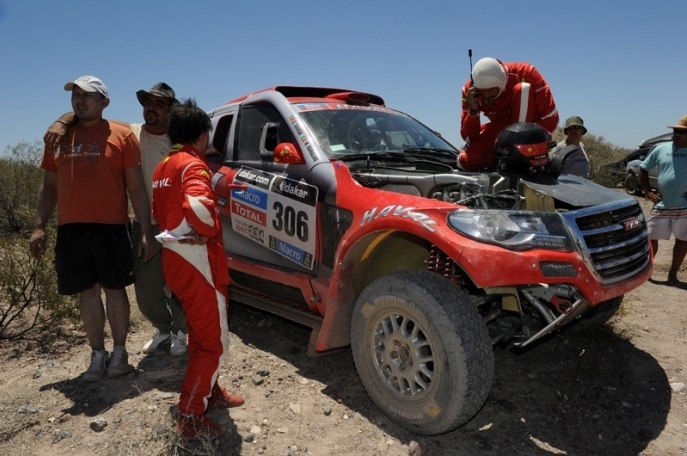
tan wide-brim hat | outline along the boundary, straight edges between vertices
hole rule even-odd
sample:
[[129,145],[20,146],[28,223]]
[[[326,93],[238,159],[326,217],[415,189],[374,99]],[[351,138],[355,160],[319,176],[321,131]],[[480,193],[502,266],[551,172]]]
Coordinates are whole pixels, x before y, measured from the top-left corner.
[[587,133],[587,130],[585,126],[584,127],[584,122],[582,118],[578,116],[572,116],[567,119],[563,130],[565,134],[566,132],[567,134],[567,129],[573,126],[577,126],[581,127],[584,131],[583,135]]
[[677,124],[677,125],[672,126],[668,126],[668,128],[673,129],[683,129],[687,130],[687,115],[685,115],[680,118]]
[[150,91],[141,90],[137,91],[136,94],[138,100],[141,105],[144,105],[146,101],[150,96],[170,99],[173,104],[179,104],[178,100],[175,97],[175,92],[169,85],[164,82],[159,82],[152,87]]

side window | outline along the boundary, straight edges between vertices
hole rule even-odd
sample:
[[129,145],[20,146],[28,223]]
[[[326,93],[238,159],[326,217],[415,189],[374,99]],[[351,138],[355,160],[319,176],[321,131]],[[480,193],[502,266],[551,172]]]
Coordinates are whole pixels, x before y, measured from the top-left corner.
[[272,105],[266,104],[258,104],[242,107],[239,118],[238,133],[236,145],[237,152],[236,156],[238,161],[272,161],[274,148],[281,142],[288,142],[295,143],[295,139],[282,117]]
[[221,118],[216,125],[213,133],[211,146],[208,151],[207,156],[208,159],[215,162],[222,163],[227,156],[227,145],[230,129],[234,116],[232,115],[228,115]]

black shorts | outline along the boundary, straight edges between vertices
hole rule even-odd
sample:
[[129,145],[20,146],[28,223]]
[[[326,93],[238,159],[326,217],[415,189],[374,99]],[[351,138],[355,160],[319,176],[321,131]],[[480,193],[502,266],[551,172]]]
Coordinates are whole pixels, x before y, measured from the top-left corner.
[[106,288],[115,289],[122,289],[134,282],[132,245],[129,224],[72,223],[58,226],[55,250],[55,264],[58,280],[58,292],[62,295],[71,295],[90,289],[97,283]]

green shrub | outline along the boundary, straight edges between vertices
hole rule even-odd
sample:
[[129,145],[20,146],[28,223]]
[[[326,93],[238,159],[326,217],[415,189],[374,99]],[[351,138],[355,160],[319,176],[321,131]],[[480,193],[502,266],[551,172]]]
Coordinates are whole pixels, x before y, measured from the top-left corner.
[[26,142],[21,142],[14,146],[7,148],[6,154],[0,157],[0,166],[2,170],[0,174],[0,222],[0,236],[10,236],[29,232],[33,228],[36,209],[37,196],[43,177],[43,172],[38,166],[42,153],[42,145],[37,142],[30,144]]
[[[36,260],[30,257],[28,239],[33,229],[36,209],[38,191],[42,182],[43,172],[38,166],[42,153],[42,145],[36,141],[32,144],[22,142],[7,149],[5,154],[0,157],[0,165],[3,171],[0,175],[0,245],[0,339],[16,339],[37,334],[52,326],[59,326],[68,321],[72,322],[78,320],[78,307],[74,297],[65,297],[58,294],[54,266],[54,252],[49,248],[42,260]],[[54,220],[48,230],[48,245],[54,245]]]
[[55,257],[51,248],[41,260],[35,260],[29,255],[28,241],[18,236],[0,238],[0,339],[16,339],[38,334],[53,326],[59,326],[65,323],[78,321],[78,306],[75,297],[66,297],[58,294],[53,262]]

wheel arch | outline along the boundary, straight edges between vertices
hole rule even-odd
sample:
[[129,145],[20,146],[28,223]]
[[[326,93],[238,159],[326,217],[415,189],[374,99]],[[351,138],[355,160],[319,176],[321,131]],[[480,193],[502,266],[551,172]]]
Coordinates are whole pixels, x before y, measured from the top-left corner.
[[[408,232],[397,230],[381,230],[361,236],[345,253],[339,261],[340,267],[337,280],[330,284],[330,295],[337,297],[327,309],[316,345],[316,351],[322,351],[350,344],[350,327],[355,304],[358,297],[367,286],[379,278],[402,270],[431,270],[447,277],[455,282],[467,277],[457,264],[438,248],[422,237]],[[449,263],[450,267],[440,271],[438,267],[430,265],[434,257],[440,257],[442,262]]]

